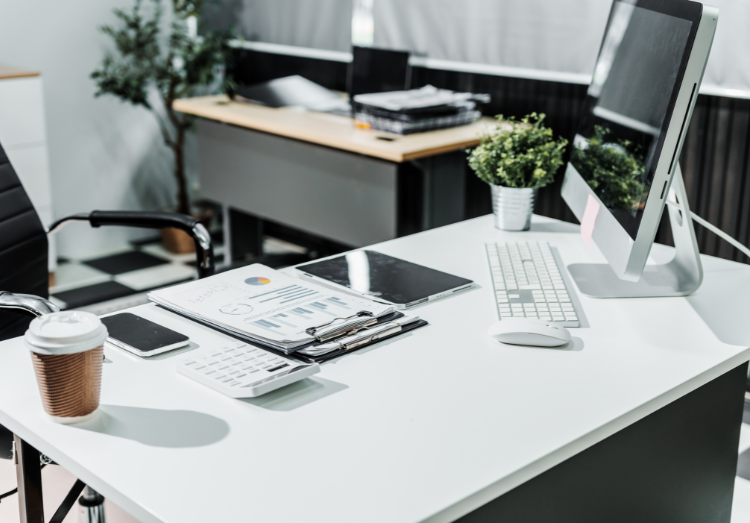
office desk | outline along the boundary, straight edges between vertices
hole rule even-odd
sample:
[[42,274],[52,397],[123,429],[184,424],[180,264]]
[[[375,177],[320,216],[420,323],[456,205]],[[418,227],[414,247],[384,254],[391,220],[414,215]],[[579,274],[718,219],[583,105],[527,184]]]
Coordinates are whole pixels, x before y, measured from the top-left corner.
[[486,118],[467,126],[405,136],[356,128],[351,118],[295,108],[273,108],[234,102],[222,95],[174,101],[174,110],[200,117],[197,124],[198,156],[202,196],[225,204],[225,217],[229,223],[229,207],[248,213],[260,221],[241,225],[243,238],[227,229],[227,245],[245,243],[246,247],[233,249],[231,258],[238,258],[241,250],[257,254],[261,247],[263,222],[271,221],[350,246],[364,246],[465,219],[465,148],[476,146],[495,120]]
[[[325,365],[317,376],[257,399],[233,400],[175,373],[174,364],[190,348],[146,360],[107,346],[100,419],[77,426],[59,426],[44,418],[28,354],[19,339],[0,343],[0,422],[143,522],[200,523],[222,521],[351,523],[480,521],[524,523],[729,522],[741,418],[750,326],[746,320],[750,296],[734,290],[750,286],[750,267],[705,256],[706,281],[693,297],[601,301],[580,297],[590,328],[573,329],[574,343],[563,350],[501,346],[485,336],[496,315],[484,241],[549,240],[566,263],[604,261],[599,252],[587,249],[574,226],[536,217],[530,233],[504,233],[494,229],[490,216],[375,245],[377,250],[476,280],[477,288],[414,310],[431,325]],[[148,304],[133,311],[191,336],[191,347],[215,344],[216,333]]]

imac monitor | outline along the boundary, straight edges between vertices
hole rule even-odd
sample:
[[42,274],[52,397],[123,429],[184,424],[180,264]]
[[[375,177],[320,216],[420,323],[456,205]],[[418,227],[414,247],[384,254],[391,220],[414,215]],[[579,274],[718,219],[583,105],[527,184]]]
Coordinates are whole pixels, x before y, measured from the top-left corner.
[[[563,198],[579,220],[595,216],[592,238],[610,265],[609,273],[626,282],[637,282],[641,278],[660,220],[673,177],[679,170],[679,154],[696,100],[713,39],[718,16],[718,9],[688,0],[615,0],[612,7],[566,171],[562,191]],[[676,184],[682,186],[681,174]]]

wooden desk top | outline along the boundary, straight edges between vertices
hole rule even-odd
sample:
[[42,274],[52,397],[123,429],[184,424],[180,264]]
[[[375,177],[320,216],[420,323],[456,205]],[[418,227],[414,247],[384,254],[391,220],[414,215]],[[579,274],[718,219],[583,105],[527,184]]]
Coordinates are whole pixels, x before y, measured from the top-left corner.
[[0,80],[14,78],[33,77],[41,75],[39,72],[27,70],[11,67],[0,65]]
[[370,156],[394,162],[401,162],[459,150],[477,145],[482,135],[491,129],[495,120],[485,117],[471,125],[404,136],[390,133],[355,128],[351,118],[295,108],[270,108],[258,105],[233,102],[223,95],[176,100],[173,105],[175,110],[213,120]]

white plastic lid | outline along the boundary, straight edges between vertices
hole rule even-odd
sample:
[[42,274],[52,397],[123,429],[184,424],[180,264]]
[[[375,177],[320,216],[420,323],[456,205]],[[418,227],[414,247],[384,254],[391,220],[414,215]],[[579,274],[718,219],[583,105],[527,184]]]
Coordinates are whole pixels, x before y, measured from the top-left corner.
[[28,348],[36,353],[50,355],[57,355],[70,354],[87,351],[102,345],[107,337],[107,329],[97,316],[89,312],[73,311],[65,311],[38,317],[32,321],[25,335],[25,341]]

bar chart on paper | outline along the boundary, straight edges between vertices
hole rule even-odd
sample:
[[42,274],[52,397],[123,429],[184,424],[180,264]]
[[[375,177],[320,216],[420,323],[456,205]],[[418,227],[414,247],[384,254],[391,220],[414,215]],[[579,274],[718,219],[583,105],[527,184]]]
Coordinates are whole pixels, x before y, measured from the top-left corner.
[[290,335],[298,334],[308,328],[303,326],[312,323],[312,326],[322,325],[335,319],[350,316],[356,312],[350,303],[340,298],[327,296],[322,298],[317,298],[283,312],[278,313],[264,319],[252,321],[260,327],[276,333]]

